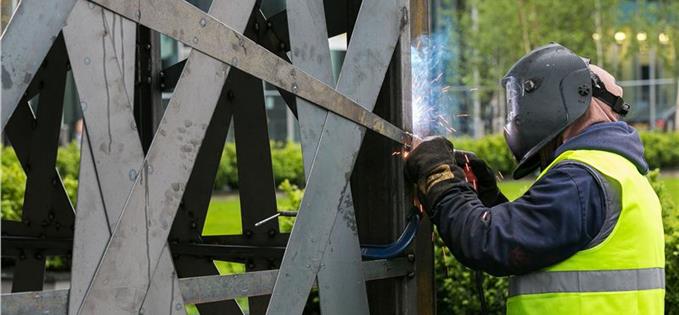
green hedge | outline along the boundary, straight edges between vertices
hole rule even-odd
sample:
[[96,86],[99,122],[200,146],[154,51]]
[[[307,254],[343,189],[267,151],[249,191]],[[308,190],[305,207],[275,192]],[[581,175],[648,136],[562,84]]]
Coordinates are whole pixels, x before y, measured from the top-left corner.
[[[292,184],[301,187],[304,185],[304,173],[302,156],[300,144],[292,142],[271,142],[271,151],[272,167],[276,186],[281,185],[286,179]],[[238,175],[236,151],[236,147],[234,143],[229,142],[225,144],[215,182],[215,189],[219,190],[234,189],[238,189]]]
[[[502,135],[490,135],[477,140],[466,138],[456,138],[452,139],[456,148],[475,152],[480,157],[486,160],[493,169],[500,172],[504,175],[511,174],[516,164],[511,153],[508,148]],[[645,153],[645,157],[651,169],[660,168],[679,168],[679,133],[640,132],[641,139],[644,145]]]
[[505,141],[504,136],[500,135],[489,135],[477,140],[469,138],[457,138],[451,139],[454,144],[456,149],[466,150],[476,153],[477,156],[485,160],[491,168],[502,173],[503,175],[511,173],[516,164],[514,159]]
[[21,220],[21,210],[23,206],[25,183],[26,177],[24,172],[16,157],[14,150],[10,148],[3,148],[2,151],[1,163],[2,168],[0,188],[1,200],[1,213],[3,219],[14,220]]
[[[0,149],[2,162],[0,190],[2,206],[1,211],[3,219],[16,220],[20,220],[23,204],[26,177],[22,167],[19,162],[13,148],[7,146]],[[62,178],[65,189],[70,198],[71,202],[75,205],[78,183],[79,161],[79,147],[74,143],[71,144],[58,150],[56,165],[58,171]]]
[[[451,139],[457,148],[474,152],[480,157],[486,160],[494,170],[501,172],[503,176],[511,173],[516,164],[508,148],[502,135],[490,135],[477,140],[466,138],[457,138]],[[282,143],[271,142],[272,164],[276,185],[280,185],[287,178],[291,184],[304,187],[304,174],[303,163],[300,145],[292,142]],[[679,168],[679,150],[671,148],[679,148],[679,133],[664,133],[642,132],[641,137],[645,147],[645,156],[651,168]],[[236,163],[236,149],[234,143],[226,143],[215,182],[215,188],[221,190],[238,188],[238,177]]]
[[641,132],[641,138],[644,145],[645,153],[645,157],[648,162],[651,169],[658,168],[679,168],[679,132],[669,133],[645,132]]

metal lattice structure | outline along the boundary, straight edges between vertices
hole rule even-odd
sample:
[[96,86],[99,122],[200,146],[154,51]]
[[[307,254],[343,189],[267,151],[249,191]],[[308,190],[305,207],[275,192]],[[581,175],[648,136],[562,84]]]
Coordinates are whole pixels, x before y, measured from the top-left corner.
[[[361,256],[361,243],[391,243],[406,226],[409,194],[401,178],[402,161],[390,156],[410,141],[410,36],[426,30],[426,2],[401,0],[287,0],[286,10],[266,18],[260,10],[261,0],[213,0],[207,13],[183,0],[22,0],[2,37],[2,129],[28,175],[22,221],[2,221],[2,256],[17,258],[12,293],[2,295],[2,311],[11,314],[185,314],[184,304],[196,304],[201,314],[242,314],[234,299],[247,296],[250,314],[301,314],[314,287],[318,288],[322,314],[430,314],[434,312],[431,227],[423,221],[413,247],[394,258],[367,260]],[[307,186],[292,233],[281,233],[276,220],[256,227],[255,223],[277,212],[262,80],[276,86],[299,122]],[[243,235],[201,236],[216,172],[231,120],[236,141]],[[85,123],[82,143],[77,208],[73,209],[55,166],[66,71],[73,72]],[[71,290],[42,291],[46,256],[72,256]],[[159,52],[159,32],[193,48],[187,60],[161,70]],[[350,40],[338,82],[332,78],[328,37],[347,32]],[[232,261],[247,264],[244,274],[220,276],[212,260]],[[160,102],[163,90],[173,92],[166,109]],[[40,99],[35,113],[27,102],[38,94]]]

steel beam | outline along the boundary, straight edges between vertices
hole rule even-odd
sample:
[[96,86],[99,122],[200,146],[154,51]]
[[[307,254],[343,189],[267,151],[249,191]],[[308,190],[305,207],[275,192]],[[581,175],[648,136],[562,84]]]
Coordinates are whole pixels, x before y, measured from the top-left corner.
[[[171,257],[171,253],[166,242],[160,252],[160,256],[145,294],[143,298],[141,307],[137,313],[179,315],[186,314],[183,298],[179,289],[179,281]],[[135,314],[135,308],[125,310]],[[121,291],[119,287],[112,291]]]
[[[68,44],[75,80],[78,87],[85,122],[84,143],[81,148],[81,173],[76,228],[74,242],[73,270],[78,270],[71,278],[70,314],[76,314],[81,307],[85,293],[95,274],[97,262],[101,259],[134,180],[136,171],[143,159],[143,153],[131,109],[131,99],[133,95],[135,58],[134,51],[136,29],[134,23],[91,3],[79,1],[75,6],[64,31]],[[162,286],[152,287],[161,289],[172,286],[176,279],[166,277]],[[158,274],[165,275],[173,271],[170,262],[169,269]],[[153,299],[157,294],[151,294],[151,298],[145,301],[163,303]]]
[[144,152],[146,153],[151,143],[158,125],[164,113],[164,108],[162,102],[162,92],[160,88],[160,83],[162,79],[160,75],[162,65],[160,47],[160,33],[159,33],[144,26],[131,23],[136,26],[137,38],[136,49],[137,65],[135,75],[138,79],[135,85],[134,102],[134,116]]
[[[288,43],[281,38],[279,34],[287,34],[287,25],[283,31],[279,31],[280,21],[272,21],[273,17],[267,20],[260,10],[254,11],[245,33],[245,35],[255,41],[260,45],[286,61],[290,62],[287,53]],[[164,69],[161,74],[161,87],[163,92],[173,91],[185,63],[185,59],[175,64]],[[296,105],[296,97],[292,93],[280,88],[276,88],[294,115],[297,116]],[[283,10],[281,15],[285,15]],[[287,21],[286,17],[283,21]]]
[[[223,62],[290,92],[353,122],[361,125],[400,143],[410,143],[411,135],[394,126],[390,123],[366,110],[354,101],[326,85],[255,43],[230,26],[223,24],[218,20],[195,7],[181,0],[151,0],[141,1],[93,0],[93,1],[138,23],[157,30]],[[400,14],[395,23],[401,23]]]
[[[348,197],[350,175],[365,129],[350,123],[334,114],[329,114],[322,131],[299,214],[292,232],[273,294],[268,314],[297,314],[301,313],[326,249],[337,217],[345,218],[346,210],[353,207],[352,202]],[[363,3],[355,27],[356,33],[367,32],[362,36],[358,36],[350,42],[337,89],[346,95],[350,95],[368,110],[372,110],[400,33],[405,25],[403,19],[407,17],[406,8],[389,1],[371,1]],[[355,218],[348,216],[338,224],[347,224],[350,228],[355,229]],[[367,52],[359,47],[374,47]]]
[[[69,47],[72,59],[85,61],[73,64],[76,83],[81,89],[81,103],[88,129],[83,147],[82,177],[79,186],[81,190],[78,216],[79,220],[75,236],[73,269],[81,271],[73,275],[70,313],[75,314],[80,309],[86,290],[93,278],[97,262],[101,258],[131,186],[130,173],[123,170],[134,170],[141,163],[143,156],[141,144],[137,135],[130,105],[134,79],[134,54],[129,53],[134,50],[136,29],[132,22],[90,3],[81,0],[74,8],[65,32],[69,38]],[[169,251],[165,249],[158,267],[152,276],[153,280],[144,299],[144,308],[156,311],[163,310],[171,304],[173,313],[181,314],[185,313],[180,295],[172,290],[178,283],[170,258]],[[105,88],[105,94],[93,87],[100,83]],[[107,122],[106,127],[99,127],[96,122]]]
[[[186,303],[197,304],[209,303],[217,301],[230,300],[239,297],[249,297],[271,294],[279,270],[267,270],[233,275],[196,277],[180,279],[178,288]],[[7,294],[1,295],[1,309],[9,314],[24,315],[40,314],[63,315],[67,314],[68,289],[30,292]],[[400,258],[391,260],[379,260],[363,262],[362,266],[364,277],[367,281],[405,277],[413,271],[413,264],[405,258]]]
[[[157,266],[172,223],[199,149],[230,67],[197,51],[192,51],[141,168],[105,252],[97,268],[97,272],[87,291],[79,313],[92,314],[102,313],[113,314],[123,314],[139,311],[151,285],[151,278]],[[238,6],[225,10],[239,28],[243,30],[253,3],[238,2]],[[196,21],[196,28],[210,27],[207,22]],[[139,228],[139,222],[145,222],[144,228]],[[161,16],[164,12],[154,12],[153,15]]]
[[[24,249],[39,250],[44,256],[66,256],[71,254],[72,246],[72,239],[66,238],[52,238],[52,237],[44,239],[39,237],[24,236],[2,235],[2,256],[7,257],[18,257],[25,254]],[[3,234],[8,233],[6,230],[6,223],[15,223],[21,225],[21,222],[11,221],[3,221]],[[282,250],[280,255],[282,258]]]
[[[434,246],[432,240],[433,226],[429,218],[426,216],[421,220],[415,242],[416,282],[416,304],[411,303],[408,305],[415,305],[417,310],[413,313],[427,315],[436,314],[436,284],[434,272]],[[430,26],[431,22],[430,13],[430,2],[426,1],[406,0],[402,0],[410,2],[411,10],[410,19],[410,39],[416,40],[422,36],[430,33]],[[403,89],[403,95],[404,101],[411,102],[411,89]],[[403,47],[401,51],[404,56],[410,53],[410,45]],[[405,125],[408,130],[412,130],[412,122],[405,121]],[[403,84],[409,84],[411,77],[402,78]],[[404,118],[411,118],[412,114],[404,111]],[[409,64],[403,71],[410,69]],[[404,108],[412,110],[410,105]],[[410,61],[410,57],[402,60]],[[414,192],[410,191],[411,196]]]
[[[229,81],[231,89],[228,93],[234,110],[234,126],[238,171],[241,218],[243,233],[248,239],[256,238],[265,241],[279,233],[278,219],[256,227],[254,223],[273,215],[277,212],[275,185],[272,164],[262,81],[236,69],[232,71]],[[257,315],[265,313],[269,300],[268,296],[249,298],[249,308],[250,314]],[[265,259],[252,259],[246,263],[246,271],[266,270],[272,268],[271,263]]]
[[[282,257],[285,250],[285,243],[281,243],[275,237],[270,240],[272,244],[251,245],[238,243],[242,239],[234,239],[234,243],[226,242],[212,243],[204,241],[179,243],[171,235],[170,248],[175,260],[175,265],[180,277],[202,276],[206,275],[217,274],[217,269],[210,269],[210,273],[203,274],[196,266],[201,261],[209,262],[209,267],[214,268],[213,260],[231,261],[241,263],[246,263],[260,257],[272,262],[279,261]],[[30,235],[30,231],[23,233],[8,232],[13,228],[8,226],[14,224],[24,228],[23,223],[16,221],[3,221],[3,234],[8,233],[2,236],[2,256],[17,257],[25,254],[24,250],[38,250],[45,256],[66,256],[71,255],[73,244],[73,239],[67,237],[63,238],[59,237],[42,238],[38,236],[16,236],[20,235]],[[196,221],[187,220],[179,222],[179,224],[192,226]],[[191,261],[182,264],[188,266],[182,269],[176,266],[186,258]],[[87,174],[84,168],[81,172],[81,176]],[[83,158],[92,160],[86,154]],[[92,186],[93,189],[98,190],[98,186]],[[195,268],[187,268],[191,266]],[[239,235],[240,238],[245,238]]]
[[[33,224],[32,233],[52,236],[67,235],[71,232],[57,227],[54,232],[46,232],[57,219],[71,221],[73,215],[68,197],[63,193],[63,187],[55,168],[62,114],[67,58],[62,37],[59,35],[43,64],[43,72],[52,79],[33,83],[39,86],[39,97],[36,115],[33,115],[32,109],[25,101],[12,117],[7,127],[8,137],[13,144],[27,176],[22,216],[22,222]],[[24,253],[19,255],[13,277],[12,292],[40,290],[42,288],[46,256],[39,250],[25,249]]]
[[[104,198],[94,164],[94,159],[90,145],[91,141],[85,125],[82,135],[78,193],[78,197],[74,238],[71,242],[73,251],[71,270],[76,271],[71,273],[70,296],[69,295],[70,314],[76,314],[88,285],[91,280],[96,268],[96,262],[101,256],[104,247],[110,235],[110,225],[109,213],[103,203]],[[85,98],[87,93],[79,94]]]
[[[52,80],[34,80],[28,88],[38,93],[43,93],[43,101],[38,100],[38,118],[33,112],[25,98],[12,116],[5,128],[6,135],[12,146],[22,167],[28,176],[39,173],[37,177],[41,177],[48,182],[39,185],[48,190],[38,194],[24,197],[43,199],[39,201],[32,200],[27,204],[31,207],[37,202],[44,202],[48,204],[38,204],[39,213],[28,214],[33,218],[25,218],[19,227],[13,222],[3,221],[3,234],[17,236],[42,236],[46,238],[72,237],[73,219],[73,208],[64,188],[59,175],[55,168],[56,148],[60,122],[63,94],[63,82]],[[60,35],[52,47],[39,71],[39,78],[65,76],[68,60],[63,40]],[[52,209],[51,213],[46,209]]]
[[[43,61],[64,24],[76,0],[47,1],[35,0],[22,0],[17,8],[1,38],[2,53],[2,102],[0,130],[4,130],[6,124]],[[30,38],[25,35],[30,33]]]
[[[286,4],[290,34],[292,58],[293,64],[322,82],[333,87],[335,83],[332,74],[332,67],[328,42],[323,4],[321,0],[304,1],[300,0],[288,0]],[[305,176],[309,174],[320,136],[328,111],[317,107],[303,99],[298,98],[298,117],[303,154]]]
[[[330,237],[331,241],[318,274],[320,303],[322,314],[369,314],[368,301],[365,283],[360,267],[361,256],[357,231],[351,228],[352,224],[336,224]],[[307,1],[288,0],[287,7],[292,56],[294,64],[330,86],[336,85],[333,80],[324,9],[322,0]],[[305,173],[308,178],[323,127],[329,113],[299,97],[297,102],[298,118],[302,143]],[[345,216],[339,220],[355,220],[353,206],[347,206]],[[347,200],[353,199],[349,193]],[[373,47],[365,47],[366,51]]]
[[[233,253],[230,249],[224,250],[201,246],[204,242],[202,234],[216,175],[232,116],[233,109],[227,99],[228,81],[221,93],[220,97],[208,127],[187,185],[170,233],[169,240],[176,270],[180,278],[214,275],[219,273],[212,259],[231,258]],[[242,314],[240,307],[234,300],[228,301],[218,301],[196,305],[201,315],[220,314]]]
[[[431,241],[432,225],[426,215],[420,222],[414,243],[415,279],[405,284],[404,290],[404,314],[436,314],[434,267],[434,249]],[[409,6],[408,28],[410,28],[410,32],[402,32],[399,40],[400,56],[400,63],[399,67],[401,90],[400,88],[401,116],[401,127],[408,131],[412,132],[413,125],[412,116],[412,93],[411,54],[413,33],[417,26],[427,14],[423,16],[421,12],[428,13],[428,9],[422,11],[421,5],[427,5],[426,1],[408,0],[401,0],[404,4]],[[406,195],[403,204],[411,204],[411,197],[415,192],[404,183]],[[413,35],[418,36],[419,31]]]

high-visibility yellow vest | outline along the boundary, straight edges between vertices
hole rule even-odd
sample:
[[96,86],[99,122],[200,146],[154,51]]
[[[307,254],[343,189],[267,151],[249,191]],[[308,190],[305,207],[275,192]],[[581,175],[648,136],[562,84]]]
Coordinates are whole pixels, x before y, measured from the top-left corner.
[[507,314],[572,314],[623,314],[658,315],[663,314],[665,289],[664,258],[664,237],[661,214],[661,206],[655,193],[648,181],[628,159],[614,153],[595,150],[575,150],[564,152],[544,170],[538,179],[556,164],[565,161],[575,161],[590,166],[620,188],[620,211],[609,235],[592,247],[580,251],[564,261],[534,273],[510,278],[509,298],[507,302]]

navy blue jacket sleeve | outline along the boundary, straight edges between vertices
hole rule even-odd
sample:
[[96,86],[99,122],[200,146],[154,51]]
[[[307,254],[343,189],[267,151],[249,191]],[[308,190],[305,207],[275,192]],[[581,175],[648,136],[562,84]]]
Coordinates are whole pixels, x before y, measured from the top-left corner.
[[575,164],[561,164],[551,169],[520,198],[512,202],[503,203],[490,208],[484,206],[468,184],[458,185],[449,190],[433,210],[432,221],[438,228],[439,234],[456,258],[465,266],[499,276],[521,274],[537,270],[564,260],[585,247],[597,234],[603,224],[605,213],[604,192],[593,176],[582,166]]

